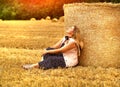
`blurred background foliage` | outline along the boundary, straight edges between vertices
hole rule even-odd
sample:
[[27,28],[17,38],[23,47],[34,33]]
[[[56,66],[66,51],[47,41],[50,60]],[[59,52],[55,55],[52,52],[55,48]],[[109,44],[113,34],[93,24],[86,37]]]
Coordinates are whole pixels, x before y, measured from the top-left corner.
[[79,3],[84,2],[92,3],[93,2],[105,2],[120,3],[120,0],[0,0],[0,19],[5,20],[29,20],[30,18],[34,18],[38,19],[45,18],[45,17],[50,16],[52,18],[59,18],[59,17],[64,15],[63,9],[63,5],[68,3],[79,2]]

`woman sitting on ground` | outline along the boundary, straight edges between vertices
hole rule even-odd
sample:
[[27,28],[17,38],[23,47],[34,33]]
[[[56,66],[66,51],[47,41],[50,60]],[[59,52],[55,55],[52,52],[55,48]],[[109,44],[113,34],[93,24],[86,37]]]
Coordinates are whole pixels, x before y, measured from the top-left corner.
[[65,37],[64,37],[53,46],[48,48],[45,50],[43,50],[42,57],[43,59],[39,62],[35,64],[31,64],[23,65],[23,68],[26,69],[30,69],[34,67],[36,68],[40,68],[47,69],[54,68],[63,67],[61,68],[68,67],[72,67],[77,65],[78,63],[78,56],[80,56],[80,51],[81,51],[83,47],[83,43],[80,38],[80,33],[79,29],[75,26],[70,27],[68,30],[67,28],[66,35]]

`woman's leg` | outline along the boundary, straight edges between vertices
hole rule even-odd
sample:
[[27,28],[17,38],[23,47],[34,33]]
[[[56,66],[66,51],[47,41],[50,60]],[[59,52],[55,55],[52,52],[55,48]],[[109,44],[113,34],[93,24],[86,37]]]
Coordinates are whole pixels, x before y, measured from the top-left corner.
[[39,68],[39,64],[37,63],[33,64],[32,63],[31,67],[38,68]]
[[[47,54],[43,56],[42,57],[41,59],[39,63],[34,63],[36,64],[29,64],[23,65],[23,68],[26,69],[36,68],[40,68],[40,64],[38,64],[41,62],[43,62],[45,60],[50,56],[54,56],[50,54]],[[51,48],[49,47],[45,50],[51,50],[55,48]]]
[[41,68],[45,70],[47,69],[54,68],[63,67],[61,68],[66,67],[66,65],[63,57],[52,56],[49,58],[45,59],[45,60],[38,63],[39,64],[39,68]]
[[29,70],[27,69],[35,68],[39,68],[39,64],[37,63],[33,64],[29,64],[23,65],[23,68]]

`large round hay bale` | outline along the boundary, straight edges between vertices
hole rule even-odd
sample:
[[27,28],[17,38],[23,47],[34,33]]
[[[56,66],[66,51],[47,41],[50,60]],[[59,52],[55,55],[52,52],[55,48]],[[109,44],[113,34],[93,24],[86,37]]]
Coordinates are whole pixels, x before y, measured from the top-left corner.
[[72,26],[72,25],[76,25],[80,30],[81,32],[81,38],[83,39],[84,43],[84,48],[82,52],[80,59],[79,57],[80,63],[80,65],[87,66],[93,66],[112,67],[120,67],[120,4],[102,3],[74,3],[72,4],[66,4],[64,5],[65,23],[66,28]]
[[31,18],[30,21],[36,21],[36,19],[35,18]]
[[48,16],[44,19],[49,20],[51,20],[51,18],[52,17]]
[[54,22],[58,22],[58,19],[56,18],[54,18],[50,21]]
[[59,17],[59,22],[64,22],[64,16],[60,16],[62,17]]

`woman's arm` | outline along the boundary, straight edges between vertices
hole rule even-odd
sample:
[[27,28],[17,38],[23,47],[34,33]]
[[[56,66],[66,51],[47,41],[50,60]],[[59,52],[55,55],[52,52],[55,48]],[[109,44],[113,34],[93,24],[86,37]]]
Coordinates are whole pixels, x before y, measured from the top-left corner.
[[61,53],[59,52],[63,53],[71,49],[76,47],[75,42],[70,42],[72,43],[69,43],[60,48],[52,50],[44,50],[43,55],[48,53],[52,54],[57,53]]
[[58,41],[55,45],[49,47],[53,48],[57,48],[55,49],[60,48],[63,38],[62,39]]

